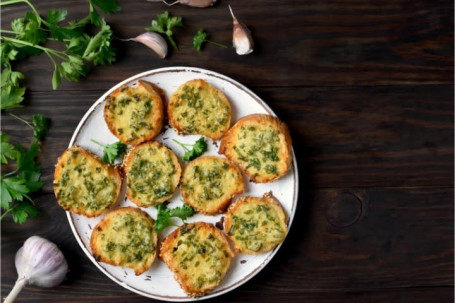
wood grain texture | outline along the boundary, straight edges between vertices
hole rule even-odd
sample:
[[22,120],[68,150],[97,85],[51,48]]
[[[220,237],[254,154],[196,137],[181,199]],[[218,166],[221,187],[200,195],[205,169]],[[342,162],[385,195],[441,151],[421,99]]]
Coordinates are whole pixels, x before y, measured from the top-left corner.
[[[172,52],[166,61],[159,59],[151,50],[137,43],[117,41],[118,60],[114,65],[96,68],[80,85],[66,82],[59,89],[66,90],[79,89],[82,84],[85,89],[107,89],[112,85],[141,71],[170,66],[195,66],[221,72],[249,86],[291,86],[386,85],[453,84],[453,2],[448,0],[438,1],[427,0],[371,1],[356,0],[352,1],[292,1],[258,0],[231,3],[238,18],[250,27],[256,42],[255,52],[248,56],[237,56],[232,48],[224,50],[211,45],[206,45],[203,52],[196,52],[191,46],[192,37],[198,28],[204,28],[213,40],[230,45],[232,37],[232,22],[228,9],[228,1],[222,1],[212,8],[200,10],[183,6],[167,7],[161,3],[119,0],[123,12],[107,17],[117,36],[123,38],[134,37],[143,32],[157,14],[167,10],[174,15],[183,17],[185,28],[176,30],[176,39],[181,49],[177,52]],[[51,90],[52,65],[43,55],[25,61],[16,67],[26,75],[28,87],[33,90]],[[68,19],[81,18],[87,14],[88,6],[73,0],[58,4],[58,8],[70,11]],[[25,7],[17,6],[2,8],[2,28],[9,28],[9,21],[23,15]],[[50,8],[55,7],[54,1],[35,1],[38,9],[43,15]],[[255,72],[260,67],[261,73]]]

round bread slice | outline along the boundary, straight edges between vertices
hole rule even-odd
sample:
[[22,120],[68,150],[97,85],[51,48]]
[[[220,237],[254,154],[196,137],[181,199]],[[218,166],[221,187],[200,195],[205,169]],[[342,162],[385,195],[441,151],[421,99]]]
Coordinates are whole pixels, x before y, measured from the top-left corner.
[[201,79],[195,79],[182,84],[171,96],[168,106],[168,116],[170,124],[180,134],[198,134],[206,136],[214,140],[218,140],[230,128],[231,114],[231,106],[226,96],[220,91]]
[[117,266],[132,268],[136,275],[140,275],[149,269],[153,263],[157,254],[157,250],[158,235],[154,228],[154,221],[148,214],[139,209],[131,207],[124,207],[115,210],[109,213],[95,226],[90,239],[90,246],[93,255],[98,262],[102,262]]
[[184,201],[198,211],[207,214],[216,214],[224,211],[231,200],[233,196],[244,192],[244,186],[243,177],[239,169],[224,158],[212,156],[206,156],[197,158],[189,163],[183,170],[180,188]]
[[179,182],[181,174],[181,169],[179,161],[176,155],[170,150],[159,142],[153,141],[140,144],[130,149],[123,162],[126,177],[127,187],[126,196],[133,202],[140,207],[147,207],[159,204],[171,198]]
[[193,297],[199,297],[214,289],[221,282],[229,267],[233,253],[225,236],[220,230],[211,224],[203,222],[195,222],[197,223],[184,224],[170,234],[161,245],[160,256],[174,274],[176,279],[187,294]]
[[271,193],[266,193],[262,198],[254,197],[241,197],[229,207],[224,223],[225,230],[229,238],[234,243],[235,251],[248,254],[257,254],[269,251],[284,241],[287,231],[286,215],[277,199],[273,197]]
[[241,118],[226,134],[221,141],[219,152],[223,154],[230,160],[239,166],[249,177],[253,182],[260,183],[264,183],[271,182],[285,175],[291,166],[292,158],[291,138],[287,126],[277,118],[273,116],[264,114],[253,114]]
[[104,110],[104,118],[110,131],[124,144],[135,145],[148,141],[156,137],[163,130],[164,112],[163,101],[159,91],[153,84],[148,82],[139,80],[136,87],[124,86],[117,89],[109,95],[106,99]]
[[122,185],[122,178],[120,173],[116,166],[103,163],[99,158],[83,148],[77,146],[73,146],[63,152],[59,158],[55,168],[53,187],[56,198],[60,206],[66,210],[76,214],[92,217],[100,215],[108,210],[117,200],[120,194]]

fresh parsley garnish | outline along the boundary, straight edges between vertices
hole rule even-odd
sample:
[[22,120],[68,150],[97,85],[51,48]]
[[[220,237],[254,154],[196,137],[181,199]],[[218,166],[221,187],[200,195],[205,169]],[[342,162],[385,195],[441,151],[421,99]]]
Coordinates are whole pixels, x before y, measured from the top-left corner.
[[103,151],[103,156],[102,158],[103,162],[107,163],[114,164],[115,160],[123,155],[127,150],[127,145],[126,145],[119,141],[112,144],[105,145],[95,140],[91,139],[92,142],[104,148]]
[[157,15],[157,20],[153,20],[150,27],[146,28],[147,31],[152,32],[157,32],[166,35],[175,50],[179,50],[178,49],[177,45],[173,39],[173,34],[172,29],[175,27],[183,27],[182,18],[180,17],[171,17],[168,11]]
[[38,114],[33,115],[32,121],[27,121],[24,119],[11,113],[10,114],[10,115],[19,120],[23,122],[33,129],[33,135],[35,139],[40,140],[45,136],[50,127],[50,119]]
[[206,42],[210,43],[219,47],[226,48],[227,48],[227,46],[213,41],[207,39],[207,33],[202,29],[198,29],[193,37],[192,46],[198,51],[200,51],[202,47],[202,45]]
[[194,214],[194,209],[188,205],[184,204],[182,206],[171,209],[168,209],[165,203],[157,205],[157,209],[158,211],[157,218],[154,225],[157,232],[161,233],[164,228],[171,226],[178,226],[172,221],[172,217],[178,217],[183,221],[190,217]]
[[[196,144],[188,144],[182,143],[174,139],[172,140],[179,145],[185,150],[185,155],[181,158],[185,161],[190,161],[200,156],[206,151],[207,151],[207,144],[205,141],[204,137],[200,137],[195,143]],[[186,146],[191,146],[192,148],[191,150]]]

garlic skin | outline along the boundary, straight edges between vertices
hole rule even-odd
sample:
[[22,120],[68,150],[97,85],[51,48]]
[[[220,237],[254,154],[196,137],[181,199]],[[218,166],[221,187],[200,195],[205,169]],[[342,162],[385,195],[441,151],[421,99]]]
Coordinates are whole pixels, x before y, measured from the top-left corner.
[[12,303],[23,287],[29,284],[47,288],[59,285],[64,279],[68,270],[68,264],[63,254],[55,244],[39,236],[32,236],[26,240],[23,246],[17,251],[15,259],[15,264],[18,274],[18,278],[13,289],[3,303]]
[[229,8],[233,19],[233,45],[238,55],[246,55],[251,53],[254,49],[254,42],[252,38],[250,30],[243,24],[238,21],[234,14],[230,5],[229,4]]
[[153,32],[146,32],[134,38],[130,39],[129,40],[129,41],[133,41],[144,44],[145,45],[151,49],[156,53],[157,53],[160,58],[164,59],[167,55],[168,51],[168,47],[167,43],[163,37],[157,33]]
[[176,4],[179,4],[186,5],[191,7],[204,8],[212,6],[218,1],[216,0],[178,0],[174,2],[170,3],[169,3],[165,0],[148,0],[146,1],[153,2],[162,2],[166,4],[168,6],[172,6]]

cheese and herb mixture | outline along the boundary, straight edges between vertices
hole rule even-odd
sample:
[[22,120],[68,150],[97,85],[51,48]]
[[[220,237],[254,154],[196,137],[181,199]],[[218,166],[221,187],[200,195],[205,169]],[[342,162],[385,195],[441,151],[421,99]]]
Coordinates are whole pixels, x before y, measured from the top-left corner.
[[171,126],[176,129],[179,133],[186,134],[199,134],[204,135],[214,140],[219,139],[228,129],[230,125],[231,113],[230,103],[224,94],[203,80],[198,79],[189,81],[178,88],[171,97],[168,108],[168,113]]
[[233,241],[236,251],[248,254],[256,254],[272,250],[277,245],[283,241],[287,233],[286,216],[279,203],[271,194],[265,194],[263,198],[251,197],[240,197],[229,209],[226,218],[225,225],[225,229],[229,238]]
[[133,268],[137,276],[147,270],[152,264],[156,256],[158,236],[153,227],[154,221],[144,212],[138,209],[129,207],[120,208],[110,213],[102,220],[95,227],[91,237],[91,250],[96,260],[118,266]]
[[73,146],[65,151],[60,158],[56,166],[54,178],[54,191],[58,202],[64,209],[77,214],[81,214],[90,217],[97,216],[106,211],[109,207],[115,203],[120,192],[121,186],[121,176],[114,166],[104,164],[98,158],[87,151],[77,146]]
[[140,207],[145,207],[158,204],[164,202],[172,196],[179,182],[181,171],[179,162],[175,154],[163,145],[157,142],[148,142],[135,147],[129,152],[124,161],[127,183],[127,194],[128,198]]
[[109,128],[113,134],[126,144],[135,145],[153,138],[161,132],[163,125],[164,113],[162,101],[160,96],[149,83],[143,81],[139,81],[137,87],[123,86],[108,96],[106,99],[104,114],[105,119]]
[[238,168],[231,164],[225,159],[219,157],[209,156],[204,157],[200,157],[190,162],[184,170],[181,185],[181,191],[185,202],[200,212],[208,214],[214,214],[223,211],[234,195],[242,193],[244,189],[243,177]]
[[160,254],[163,260],[175,274],[176,279],[181,285],[185,292],[191,296],[200,296],[213,289],[219,284],[225,275],[230,265],[230,261],[233,254],[225,237],[222,232],[211,224],[203,222],[196,222],[198,223],[186,224],[177,229],[165,239],[161,248]]

